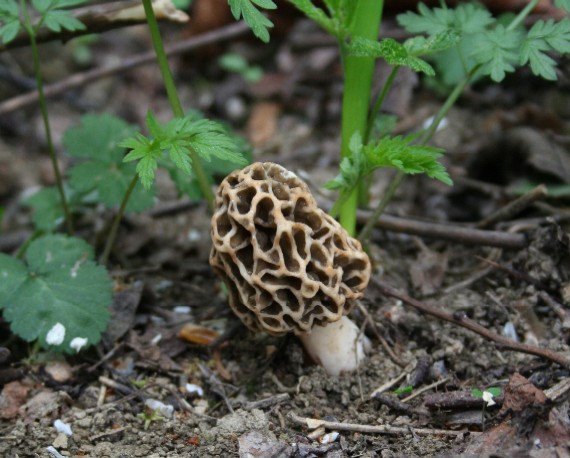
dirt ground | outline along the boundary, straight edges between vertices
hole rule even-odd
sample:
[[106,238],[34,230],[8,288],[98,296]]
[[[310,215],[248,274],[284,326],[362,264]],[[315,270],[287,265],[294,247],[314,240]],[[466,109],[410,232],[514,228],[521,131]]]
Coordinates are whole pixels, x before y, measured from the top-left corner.
[[[45,361],[27,361],[29,345],[10,336],[7,323],[0,321],[0,396],[0,457],[51,457],[48,446],[69,457],[355,457],[528,456],[549,458],[570,456],[570,369],[547,358],[510,349],[460,325],[469,318],[492,333],[570,359],[570,249],[568,201],[570,127],[568,63],[563,61],[558,83],[542,83],[522,71],[501,85],[481,83],[467,90],[433,141],[448,152],[444,160],[456,185],[450,188],[422,177],[408,177],[387,210],[392,216],[472,229],[533,185],[544,184],[556,191],[494,221],[483,228],[525,238],[517,248],[493,247],[483,241],[416,235],[377,227],[368,249],[374,264],[373,281],[351,316],[372,340],[372,350],[358,371],[332,378],[310,361],[295,336],[280,338],[249,332],[230,311],[219,281],[209,267],[209,217],[205,205],[179,198],[165,175],[160,174],[157,206],[143,214],[126,216],[109,267],[115,283],[112,324],[100,346],[67,361],[48,354]],[[184,106],[199,109],[212,118],[224,120],[252,142],[254,159],[280,163],[308,182],[321,206],[329,207],[335,196],[321,186],[337,174],[342,78],[335,46],[312,24],[296,19],[266,46],[249,39],[235,39],[171,60]],[[6,208],[0,236],[0,250],[12,254],[31,232],[30,212],[19,201],[36,186],[53,184],[40,118],[34,105],[0,117],[0,205]],[[62,133],[85,112],[111,112],[141,126],[149,107],[163,120],[171,116],[157,67],[147,65],[84,85],[48,103],[59,150]],[[74,45],[47,44],[41,47],[47,79],[53,81],[151,49],[145,26],[105,33],[90,45],[90,61],[78,64]],[[415,131],[434,114],[443,100],[412,74],[402,71],[386,106],[398,117],[397,132]],[[0,56],[7,71],[22,77],[15,83],[2,76],[0,95],[4,100],[22,91],[29,64],[29,50],[22,48]],[[264,68],[264,77],[255,84],[219,68],[217,57],[231,51]],[[386,284],[448,314],[456,323],[439,320],[384,292]],[[100,248],[99,230],[109,218],[110,212],[99,209],[87,218],[80,234]],[[372,193],[373,206],[394,173],[388,169],[375,175]],[[494,407],[472,395],[471,389],[502,388]],[[144,404],[151,398],[173,408],[154,415]],[[180,26],[165,26],[167,41],[180,37]],[[72,427],[71,437],[53,427],[57,418]],[[401,387],[412,387],[411,393],[394,393]],[[388,74],[379,66],[378,81]],[[61,155],[65,167],[71,160]],[[395,33],[392,22],[385,29]]]

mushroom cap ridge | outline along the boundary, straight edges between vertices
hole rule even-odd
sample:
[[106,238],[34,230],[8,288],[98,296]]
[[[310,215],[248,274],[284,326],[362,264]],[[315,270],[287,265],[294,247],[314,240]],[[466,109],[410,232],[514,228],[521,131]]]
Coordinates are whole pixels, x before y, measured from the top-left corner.
[[307,185],[294,174],[276,163],[258,162],[230,174],[221,182],[216,195],[216,204],[211,224],[212,248],[209,262],[228,287],[230,307],[248,328],[254,331],[262,330],[273,335],[282,335],[290,331],[298,335],[309,332],[314,325],[323,325],[336,321],[349,312],[368,284],[371,268],[369,259],[358,241],[349,236],[337,221],[318,207]]

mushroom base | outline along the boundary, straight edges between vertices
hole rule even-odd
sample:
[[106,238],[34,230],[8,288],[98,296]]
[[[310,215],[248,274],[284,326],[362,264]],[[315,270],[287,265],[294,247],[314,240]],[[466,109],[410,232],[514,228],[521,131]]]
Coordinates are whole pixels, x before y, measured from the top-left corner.
[[339,320],[324,326],[315,326],[310,333],[300,335],[299,337],[308,353],[315,362],[323,367],[328,374],[334,376],[338,376],[341,372],[352,371],[356,369],[365,357],[365,353],[370,349],[371,345],[369,340],[348,317],[344,316]]

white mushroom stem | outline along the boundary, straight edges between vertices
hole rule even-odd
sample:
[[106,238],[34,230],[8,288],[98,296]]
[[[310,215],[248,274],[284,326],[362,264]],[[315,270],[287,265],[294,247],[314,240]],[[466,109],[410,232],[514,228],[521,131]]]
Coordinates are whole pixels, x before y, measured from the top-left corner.
[[310,333],[301,335],[300,338],[307,352],[316,363],[322,365],[327,373],[333,376],[337,376],[342,372],[355,370],[365,357],[365,353],[370,349],[371,345],[369,340],[351,320],[344,315],[340,320],[330,323],[325,326],[315,326]]

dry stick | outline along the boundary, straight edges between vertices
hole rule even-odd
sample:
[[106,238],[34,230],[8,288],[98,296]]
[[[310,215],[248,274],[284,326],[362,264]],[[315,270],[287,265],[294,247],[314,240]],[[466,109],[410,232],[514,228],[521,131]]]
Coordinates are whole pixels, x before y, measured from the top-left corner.
[[[348,423],[327,421],[313,418],[301,417],[290,411],[288,416],[294,423],[302,425],[311,429],[315,429],[321,426],[332,430],[379,434],[392,434],[396,435],[405,434],[414,434],[420,436],[442,435],[447,436],[460,436],[468,431],[457,431],[436,429],[422,428],[402,427],[386,425],[371,425]],[[475,435],[481,434],[476,432],[470,432],[470,434]]]
[[[510,233],[477,229],[456,225],[452,223],[443,224],[425,221],[406,219],[387,215],[383,215],[377,222],[376,227],[390,231],[406,233],[420,236],[446,240],[467,244],[492,246],[511,249],[518,249],[526,247],[528,243],[527,237],[523,234],[517,233]],[[359,210],[357,216],[358,223],[363,224],[369,219],[370,211]]]
[[482,220],[475,226],[480,229],[494,225],[498,222],[508,220],[510,219],[535,202],[541,200],[548,195],[548,191],[545,185],[541,184],[525,194],[519,197]]
[[452,314],[443,311],[437,308],[432,307],[406,295],[387,285],[383,282],[373,277],[372,282],[377,286],[384,295],[398,299],[422,312],[463,327],[476,333],[490,340],[503,347],[507,350],[516,351],[541,357],[552,361],[566,368],[570,368],[570,359],[561,354],[548,349],[520,343],[507,338],[489,330],[483,326],[466,317],[464,313],[459,312]]
[[[44,87],[45,97],[53,97],[73,88],[79,87],[91,82],[147,64],[154,64],[157,59],[153,50],[129,58],[123,59],[120,63],[90,70],[82,73],[77,74],[53,84]],[[240,22],[219,29],[166,46],[167,55],[172,56],[186,52],[203,46],[237,37],[249,30],[247,24]],[[0,115],[6,114],[37,102],[38,98],[38,91],[33,91],[26,94],[12,98],[0,103]]]

